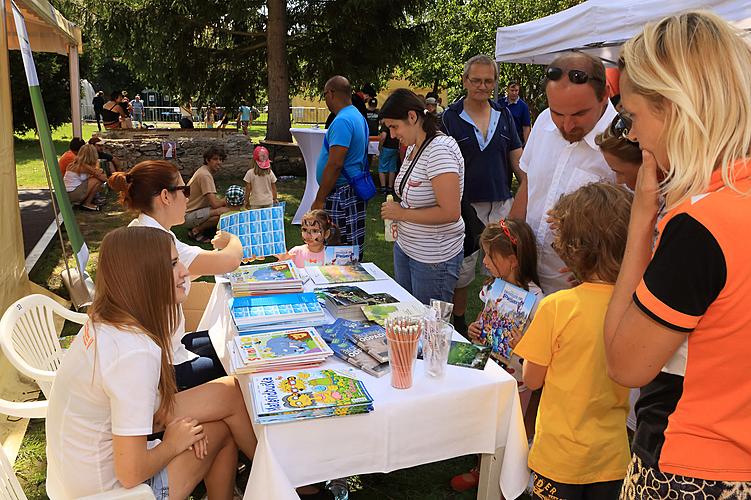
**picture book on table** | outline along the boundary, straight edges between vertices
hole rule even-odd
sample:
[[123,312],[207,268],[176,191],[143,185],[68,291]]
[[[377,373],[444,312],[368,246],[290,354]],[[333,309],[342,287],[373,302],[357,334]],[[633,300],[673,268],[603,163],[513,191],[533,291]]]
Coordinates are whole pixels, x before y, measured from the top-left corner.
[[349,322],[342,320],[337,320],[334,324],[320,326],[316,328],[320,335],[333,351],[334,355],[373,376],[379,377],[389,372],[389,367],[388,363],[379,361],[374,357],[370,355],[353,342],[349,336]]
[[348,283],[372,281],[376,280],[376,276],[372,275],[361,263],[350,265],[328,265],[311,267],[306,269],[310,277],[316,285],[332,284],[337,283]]
[[219,229],[237,235],[243,245],[243,259],[247,259],[263,257],[285,253],[286,249],[284,226],[284,202],[271,207],[237,212],[222,215],[219,221]]
[[244,363],[249,364],[266,360],[304,358],[314,354],[330,353],[329,349],[319,334],[311,328],[296,329],[249,335],[242,335],[234,338],[237,349]]
[[359,245],[333,245],[325,247],[324,262],[325,265],[351,265],[359,262]]
[[263,284],[267,283],[278,284],[281,282],[296,282],[301,281],[300,275],[292,260],[286,260],[275,262],[241,266],[236,270],[229,273],[228,277],[232,286],[239,285]]
[[512,350],[510,345],[511,333],[514,328],[524,330],[537,299],[536,295],[521,288],[497,278],[487,290],[485,298],[485,305],[479,319],[480,325],[480,337],[491,347],[492,355],[506,361],[510,360]]
[[324,288],[318,288],[315,293],[325,301],[327,308],[334,317],[355,320],[364,320],[366,319],[360,306],[394,303],[398,300],[386,293],[371,294],[356,286],[342,285]]
[[386,320],[390,314],[397,313],[408,316],[417,315],[421,316],[425,314],[427,308],[419,302],[394,302],[396,303],[362,306],[362,311],[367,319],[384,327]]
[[270,423],[300,419],[371,412],[373,400],[362,382],[354,377],[352,373],[340,370],[324,369],[308,369],[269,374],[255,375],[251,381],[251,390],[256,421],[260,423]]
[[[489,346],[479,345],[464,341],[451,341],[448,355],[447,364],[457,366],[476,369],[483,370],[489,358],[491,350]],[[423,359],[422,345],[418,346],[417,359]]]

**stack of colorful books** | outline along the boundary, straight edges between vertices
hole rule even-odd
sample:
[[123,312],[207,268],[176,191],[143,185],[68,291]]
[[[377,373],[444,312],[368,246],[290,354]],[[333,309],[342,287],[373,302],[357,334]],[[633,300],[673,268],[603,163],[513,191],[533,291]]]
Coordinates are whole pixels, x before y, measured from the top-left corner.
[[362,311],[362,306],[370,305],[394,303],[398,300],[387,293],[371,294],[356,286],[343,285],[317,289],[316,293],[325,300],[325,305],[328,310],[334,317],[358,321],[363,321],[366,319]]
[[314,328],[301,328],[265,333],[235,336],[228,344],[228,349],[231,355],[231,366],[234,374],[241,374],[311,368],[317,367],[333,354],[332,350]]
[[368,413],[373,410],[373,399],[362,382],[353,376],[352,371],[323,369],[319,370],[298,370],[280,373],[255,375],[250,382],[250,391],[252,395],[254,419],[257,423],[266,424],[306,419]]
[[281,261],[269,263],[242,266],[228,275],[232,290],[233,296],[237,297],[275,293],[298,293],[303,291],[303,281],[298,270],[292,261]]
[[359,322],[338,319],[333,324],[317,327],[318,333],[328,344],[337,357],[375,377],[380,377],[389,372],[388,353],[384,329],[377,325],[370,325]]
[[294,328],[319,325],[325,323],[325,314],[314,293],[286,293],[279,294],[256,296],[233,297],[228,304],[230,312],[238,332],[267,331],[272,324],[275,329]]

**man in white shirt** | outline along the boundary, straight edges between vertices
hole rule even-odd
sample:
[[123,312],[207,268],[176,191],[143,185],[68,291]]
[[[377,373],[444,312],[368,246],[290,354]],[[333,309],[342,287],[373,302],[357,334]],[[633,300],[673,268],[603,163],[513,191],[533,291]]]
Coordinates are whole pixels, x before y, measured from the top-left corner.
[[607,128],[616,114],[607,96],[604,67],[602,62],[586,54],[573,52],[559,56],[547,67],[545,85],[549,108],[542,112],[535,122],[520,161],[520,167],[528,175],[521,183],[509,216],[525,219],[535,233],[538,250],[538,269],[544,293],[548,294],[570,287],[567,274],[562,271],[565,265],[551,247],[553,236],[547,221],[547,213],[562,195],[574,191],[583,185],[601,180],[614,181],[614,176],[595,142],[595,136]]

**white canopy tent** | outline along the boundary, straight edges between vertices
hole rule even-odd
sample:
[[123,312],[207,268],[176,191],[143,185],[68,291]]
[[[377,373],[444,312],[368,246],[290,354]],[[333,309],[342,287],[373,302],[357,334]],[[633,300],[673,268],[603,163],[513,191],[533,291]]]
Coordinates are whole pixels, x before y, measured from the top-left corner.
[[624,2],[615,2],[611,0],[589,0],[576,6],[549,16],[513,26],[499,27],[496,33],[495,60],[501,62],[536,64],[549,64],[559,53],[572,50],[582,51],[610,62],[617,61],[621,44],[640,32],[646,23],[680,12],[699,9],[711,10],[741,29],[751,30],[751,1],[737,0],[631,0]]

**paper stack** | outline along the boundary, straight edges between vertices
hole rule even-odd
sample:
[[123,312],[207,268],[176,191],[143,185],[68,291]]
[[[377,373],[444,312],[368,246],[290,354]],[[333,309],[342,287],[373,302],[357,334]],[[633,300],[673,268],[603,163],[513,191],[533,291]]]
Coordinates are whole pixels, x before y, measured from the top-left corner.
[[228,344],[231,360],[232,371],[236,374],[240,374],[310,368],[315,368],[332,355],[332,351],[314,328],[302,328],[265,333],[235,336]]

